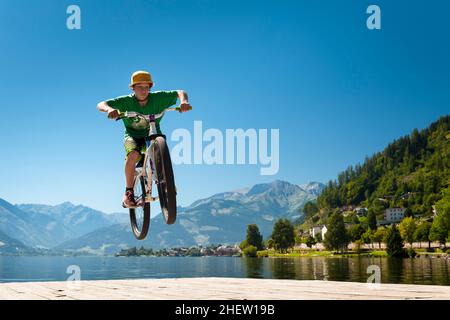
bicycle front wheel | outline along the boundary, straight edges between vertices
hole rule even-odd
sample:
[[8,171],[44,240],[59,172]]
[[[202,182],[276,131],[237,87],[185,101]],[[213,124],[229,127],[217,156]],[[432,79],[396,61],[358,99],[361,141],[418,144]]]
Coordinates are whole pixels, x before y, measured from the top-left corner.
[[176,219],[176,194],[174,178],[170,154],[164,138],[160,136],[155,138],[153,145],[154,158],[158,192],[162,213],[167,224],[173,224]]
[[129,209],[132,230],[135,237],[139,240],[143,240],[147,235],[149,229],[150,221],[150,203],[145,201],[146,200],[147,180],[142,176],[138,176],[135,180],[134,187],[134,191],[137,207]]

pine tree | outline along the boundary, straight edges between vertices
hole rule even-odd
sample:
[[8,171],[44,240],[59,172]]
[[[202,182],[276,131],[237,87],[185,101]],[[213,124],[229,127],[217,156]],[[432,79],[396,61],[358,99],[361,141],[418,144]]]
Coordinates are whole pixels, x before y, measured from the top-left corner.
[[399,231],[395,225],[393,225],[387,229],[386,233],[386,237],[385,241],[387,246],[387,254],[391,257],[400,257],[404,256],[403,241],[402,239]]
[[262,250],[263,248],[263,238],[261,234],[257,225],[255,224],[251,224],[247,226],[246,245],[249,246],[254,246],[258,250]]
[[373,209],[369,209],[367,217],[367,221],[368,227],[370,230],[376,230],[377,228],[377,223],[375,211]]

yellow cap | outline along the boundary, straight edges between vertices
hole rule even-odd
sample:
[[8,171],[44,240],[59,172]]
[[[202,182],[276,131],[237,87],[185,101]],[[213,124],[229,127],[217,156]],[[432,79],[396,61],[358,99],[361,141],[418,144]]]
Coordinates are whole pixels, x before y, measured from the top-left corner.
[[151,73],[149,73],[145,71],[137,71],[133,73],[131,77],[131,82],[129,86],[131,87],[138,83],[144,83],[153,84],[152,78],[150,74]]

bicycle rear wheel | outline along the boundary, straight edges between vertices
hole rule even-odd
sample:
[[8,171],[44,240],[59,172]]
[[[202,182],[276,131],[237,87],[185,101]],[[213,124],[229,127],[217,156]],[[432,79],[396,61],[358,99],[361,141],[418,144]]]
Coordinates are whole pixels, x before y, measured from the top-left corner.
[[176,194],[174,178],[170,154],[164,138],[160,136],[155,138],[153,145],[154,158],[158,192],[162,213],[167,224],[173,224],[176,219]]
[[137,240],[144,240],[147,235],[149,229],[150,221],[150,203],[145,201],[146,200],[147,180],[142,176],[137,177],[139,178],[135,178],[134,189],[135,198],[137,206],[136,208],[131,208],[129,209],[132,231]]

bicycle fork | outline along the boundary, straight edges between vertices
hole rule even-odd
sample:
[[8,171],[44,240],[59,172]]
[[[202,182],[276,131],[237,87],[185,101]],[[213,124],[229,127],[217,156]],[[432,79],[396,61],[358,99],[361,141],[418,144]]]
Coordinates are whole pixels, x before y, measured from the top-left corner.
[[[145,176],[144,181],[146,185],[146,195],[145,202],[151,202],[159,200],[159,196],[153,197],[152,195],[152,191],[153,181],[154,179],[156,183],[156,181],[153,175],[153,169],[154,165],[151,157],[148,152],[146,152],[144,160],[144,165],[142,168],[142,175],[144,178]],[[148,171],[146,164],[148,160],[149,164]],[[150,149],[148,146],[148,150]]]

